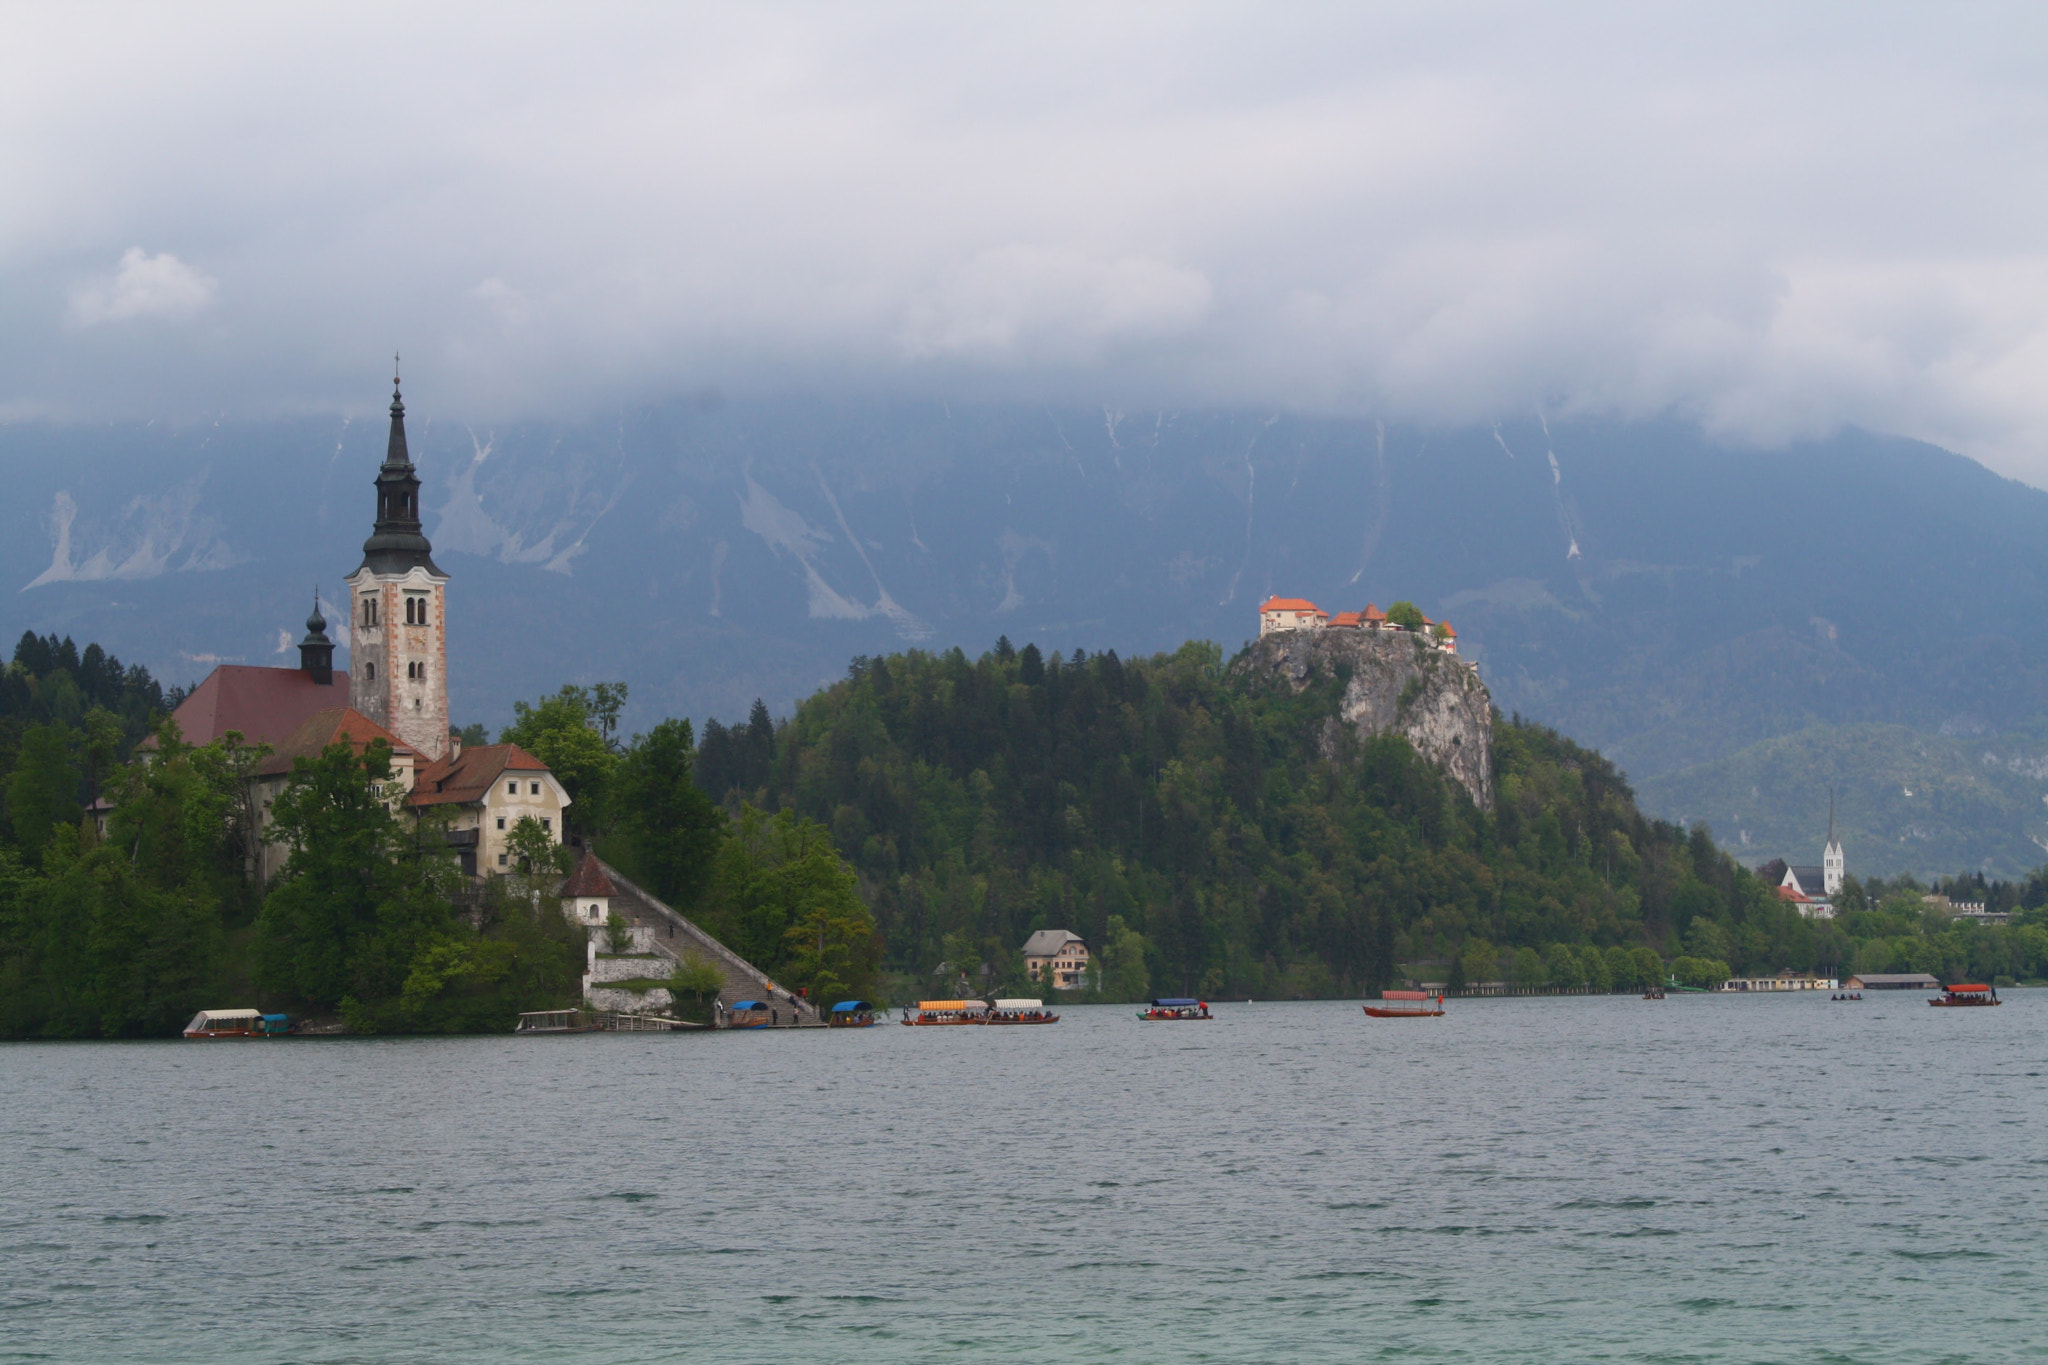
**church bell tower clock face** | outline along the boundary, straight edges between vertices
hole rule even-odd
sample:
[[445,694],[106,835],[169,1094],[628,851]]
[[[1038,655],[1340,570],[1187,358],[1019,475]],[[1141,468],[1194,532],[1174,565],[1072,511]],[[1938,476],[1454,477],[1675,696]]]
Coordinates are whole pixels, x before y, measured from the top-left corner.
[[419,514],[419,478],[407,448],[402,399],[394,379],[389,445],[376,479],[377,515],[372,536],[365,542],[363,562],[349,578],[351,610],[350,706],[398,736],[426,761],[443,757],[449,748],[446,678],[445,589],[449,578],[434,564]]

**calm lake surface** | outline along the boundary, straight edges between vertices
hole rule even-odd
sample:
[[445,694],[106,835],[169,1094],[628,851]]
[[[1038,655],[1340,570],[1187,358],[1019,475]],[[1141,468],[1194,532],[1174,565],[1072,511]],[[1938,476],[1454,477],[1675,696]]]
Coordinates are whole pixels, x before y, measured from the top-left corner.
[[2047,991],[2020,991],[1998,1010],[1930,1010],[1921,998],[1580,998],[1453,1001],[1444,1020],[1368,1021],[1355,1003],[1220,1005],[1211,1024],[1139,1024],[1128,1007],[1071,1008],[1057,1027],[527,1038],[0,1046],[0,1359],[92,1362],[811,1361],[1987,1361],[2048,1356]]

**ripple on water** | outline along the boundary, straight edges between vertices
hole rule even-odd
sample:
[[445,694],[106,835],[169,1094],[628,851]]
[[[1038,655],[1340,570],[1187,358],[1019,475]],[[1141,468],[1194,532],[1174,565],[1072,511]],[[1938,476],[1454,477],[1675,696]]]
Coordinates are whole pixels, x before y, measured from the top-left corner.
[[[1682,1010],[1645,1011],[1628,999],[1462,1001],[1435,1031],[1373,1030],[1351,1004],[1226,1006],[1198,1048],[1176,1045],[1115,1009],[1072,1008],[1058,1029],[943,1039],[914,1029],[670,1039],[342,1041],[245,1050],[121,1044],[0,1047],[0,1143],[30,1175],[0,1183],[2,1352],[61,1361],[353,1362],[829,1359],[846,1362],[1272,1360],[1934,1362],[1968,1339],[1989,1359],[2020,1354],[2048,1336],[2045,1158],[2007,1132],[2048,1121],[2037,1056],[2048,992],[2014,991],[2011,1006],[1956,1033],[1901,1011],[1855,1018],[1801,1001],[1687,999]],[[250,1135],[232,1163],[199,1133]]]

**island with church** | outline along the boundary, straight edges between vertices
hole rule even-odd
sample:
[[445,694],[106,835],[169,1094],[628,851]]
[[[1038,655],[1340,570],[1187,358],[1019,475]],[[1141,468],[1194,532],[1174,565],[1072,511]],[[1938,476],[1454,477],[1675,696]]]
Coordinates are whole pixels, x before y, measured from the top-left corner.
[[1346,997],[1435,984],[1452,994],[1633,992],[1664,986],[1768,991],[1887,974],[2002,984],[2048,976],[2048,881],[1852,877],[1831,821],[1820,864],[1743,866],[1703,827],[1650,818],[1615,765],[1545,726],[1497,711],[1469,642],[1406,599],[1327,614],[1307,597],[1267,597],[1242,649],[1195,640],[1147,658],[997,642],[974,657],[958,646],[865,656],[778,720],[759,700],[743,722],[663,718],[628,736],[620,727],[628,687],[587,673],[538,698],[516,700],[495,741],[450,713],[451,659],[460,660],[461,595],[427,537],[403,400],[395,384],[370,533],[336,601],[315,594],[294,668],[222,663],[190,687],[169,690],[99,646],[25,632],[0,680],[0,1037],[173,1036],[200,1011],[353,1034],[509,1031],[522,1016],[663,1026],[815,1027],[836,1003],[1042,996],[1050,1003]]

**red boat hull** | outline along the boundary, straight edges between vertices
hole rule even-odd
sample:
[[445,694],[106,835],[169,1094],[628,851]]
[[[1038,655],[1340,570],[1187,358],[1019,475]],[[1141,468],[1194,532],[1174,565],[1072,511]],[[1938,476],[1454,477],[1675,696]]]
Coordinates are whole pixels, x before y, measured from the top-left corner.
[[1446,1013],[1443,1009],[1420,1010],[1396,1010],[1373,1007],[1368,1005],[1364,1007],[1364,1012],[1367,1016],[1377,1018],[1440,1017]]

